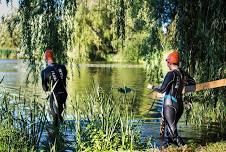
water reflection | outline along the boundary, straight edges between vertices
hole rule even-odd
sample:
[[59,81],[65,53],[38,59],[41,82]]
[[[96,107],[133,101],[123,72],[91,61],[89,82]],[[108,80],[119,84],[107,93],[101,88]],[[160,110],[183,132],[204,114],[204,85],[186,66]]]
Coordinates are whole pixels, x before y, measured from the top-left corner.
[[[131,103],[133,108],[134,113],[138,115],[144,115],[148,113],[151,102],[147,99],[146,95],[148,92],[145,88],[145,72],[142,66],[137,67],[136,65],[125,65],[127,66],[119,65],[122,67],[112,66],[105,65],[107,66],[100,65],[102,66],[97,66],[82,64],[78,70],[75,66],[71,71],[69,68],[68,81],[68,85],[67,89],[69,93],[69,101],[75,99],[75,94],[83,94],[91,89],[93,85],[102,87],[105,91],[117,91],[118,88],[126,86],[132,89],[136,96],[135,102]],[[33,91],[35,90],[37,94],[44,95],[41,86],[41,82],[36,86],[30,85],[26,86],[25,83],[27,71],[27,64],[21,60],[0,60],[0,78],[5,76],[4,80],[2,84],[6,86],[15,87],[20,88],[18,87],[26,88]]]
[[117,67],[119,68],[111,67],[90,67],[82,66],[79,71],[75,68],[73,68],[73,71],[69,71],[69,75],[72,75],[73,72],[73,76],[68,82],[69,100],[74,100],[75,98],[75,92],[78,94],[84,94],[85,92],[89,92],[90,88],[92,88],[93,85],[102,87],[104,90],[109,91],[117,91],[118,88],[124,87],[126,86],[132,89],[134,94],[135,92],[136,94],[136,98],[135,102],[132,103],[133,110],[136,114],[140,114],[144,111],[148,112],[146,108],[141,107],[142,103],[145,102],[147,103],[147,99],[145,96],[146,92],[145,91],[145,73],[143,68],[123,68]]

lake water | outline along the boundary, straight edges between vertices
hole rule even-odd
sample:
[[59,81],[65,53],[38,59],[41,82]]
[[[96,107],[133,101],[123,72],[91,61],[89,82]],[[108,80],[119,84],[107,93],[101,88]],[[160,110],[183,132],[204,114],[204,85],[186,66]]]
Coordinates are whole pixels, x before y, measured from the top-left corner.
[[[68,71],[68,76],[69,80],[67,81],[68,85],[67,89],[72,99],[67,100],[73,100],[73,96],[76,92],[76,94],[83,94],[91,89],[93,85],[102,87],[107,92],[111,90],[116,91],[120,88],[127,87],[131,88],[136,95],[136,100],[132,106],[134,112],[138,115],[147,115],[149,111],[148,107],[152,104],[146,96],[148,94],[148,90],[146,88],[146,84],[147,86],[145,71],[142,65],[122,64],[80,64],[78,70],[74,64],[74,71]],[[32,88],[33,89],[34,87],[30,85],[28,86],[25,85],[27,70],[27,64],[20,60],[0,60],[0,80],[4,75],[4,80],[1,85],[12,87]],[[36,88],[36,92],[41,95],[43,94],[40,80]]]
[[[151,106],[153,101],[147,98],[148,91],[146,88],[147,83],[146,80],[145,71],[142,65],[122,64],[93,64],[80,64],[79,68],[76,68],[76,65],[73,66],[73,71],[69,71],[68,90],[69,94],[71,94],[71,98],[73,98],[73,94],[75,93],[81,94],[87,91],[94,84],[103,88],[104,90],[109,91],[123,87],[128,86],[126,87],[132,88],[133,92],[135,92],[137,97],[135,101],[131,106],[136,115],[138,119],[143,121],[143,124],[141,125],[142,137],[153,137],[157,146],[159,145],[159,122],[161,107],[161,103],[157,100],[151,110]],[[20,60],[0,60],[0,78],[4,77],[3,83],[1,84],[10,87],[26,87],[25,83],[27,71],[27,64]],[[206,137],[216,136],[218,132],[216,131],[209,132],[205,129],[197,129],[189,125],[185,125],[184,119],[182,118],[178,125],[179,134],[188,142],[197,142],[201,143],[206,141]],[[40,82],[37,87],[38,93],[43,94]],[[43,136],[47,136],[44,132]],[[220,140],[222,135],[220,135],[219,138]]]

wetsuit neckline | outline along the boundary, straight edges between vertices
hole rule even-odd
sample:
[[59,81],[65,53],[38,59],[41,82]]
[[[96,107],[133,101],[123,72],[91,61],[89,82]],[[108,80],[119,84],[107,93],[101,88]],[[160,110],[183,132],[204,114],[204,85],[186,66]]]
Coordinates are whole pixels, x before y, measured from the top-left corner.
[[56,65],[55,61],[54,63],[53,61],[52,63],[47,66],[51,66]]
[[180,68],[176,69],[170,70],[173,71],[180,71]]

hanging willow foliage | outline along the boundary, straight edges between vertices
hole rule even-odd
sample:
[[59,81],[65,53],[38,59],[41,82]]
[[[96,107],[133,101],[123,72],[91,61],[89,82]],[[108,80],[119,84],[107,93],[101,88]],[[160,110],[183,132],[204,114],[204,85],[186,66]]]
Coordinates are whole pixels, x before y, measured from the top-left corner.
[[[193,77],[194,75],[197,82],[203,82],[225,78],[226,76],[226,8],[225,10],[226,1],[222,0],[200,0],[196,1],[178,0],[159,0],[155,1],[149,1],[150,5],[155,10],[149,9],[151,18],[156,21],[156,28],[159,29],[165,24],[168,32],[163,36],[164,42],[161,38],[162,34],[156,34],[155,30],[150,30],[149,49],[146,49],[149,57],[146,61],[147,65],[156,71],[159,71],[152,61],[156,58],[160,56],[162,49],[160,48],[178,48],[181,55],[181,64],[184,69],[186,69]],[[214,101],[214,105],[223,95],[226,99],[226,89],[222,89],[207,90],[204,94],[208,101]],[[156,52],[160,55],[157,57],[154,52]],[[154,75],[159,76],[155,71]],[[148,45],[143,44],[144,48]],[[149,77],[153,80],[153,78]]]
[[196,74],[198,79],[201,81],[211,80],[223,78],[223,74],[225,66],[226,50],[226,29],[226,22],[225,24],[226,16],[226,12],[224,6],[226,6],[226,2],[222,0],[210,0],[206,1],[200,0],[196,2],[192,2],[182,1],[178,6],[178,15],[179,15],[177,28],[178,32],[178,42],[182,52],[183,52],[183,57],[184,65],[189,68],[191,72]]
[[162,42],[161,38],[163,34],[162,27],[162,20],[163,12],[165,8],[163,6],[164,0],[150,1],[146,0],[148,1],[144,1],[144,4],[146,4],[149,23],[149,34],[148,36],[143,42],[140,46],[141,52],[146,64],[147,75],[148,79],[151,83],[159,83],[163,75],[162,71],[161,62],[163,56],[163,52],[164,46],[163,47]]
[[[181,1],[178,5],[178,23],[177,27],[178,35],[178,43],[183,54],[183,61],[184,66],[188,68],[191,73],[194,73],[199,83],[200,82],[221,79],[226,77],[226,18],[226,11],[225,7],[226,5],[226,1],[222,0],[200,0],[198,1],[189,2],[187,1]],[[226,89],[216,89],[209,91],[207,96],[215,101],[214,106],[216,103],[223,93],[226,98]]]
[[[179,49],[182,58],[181,59],[183,68],[186,69],[195,77],[197,82],[202,82],[225,78],[226,76],[226,21],[226,11],[225,7],[226,5],[226,1],[222,0],[202,0],[194,1],[180,0],[182,1],[174,0],[167,0],[171,7],[176,9],[171,9],[170,11],[173,16],[167,17],[169,21],[169,27],[171,31],[174,35],[174,40],[171,41],[172,45],[177,46]],[[204,92],[205,96],[204,97],[209,101],[214,101],[214,106],[220,97],[226,97],[226,89],[221,88]],[[173,32],[172,29],[176,31]]]
[[[118,3],[116,14],[116,27],[117,31],[116,34],[119,39],[120,37],[122,41],[122,45],[124,40],[125,40],[125,10],[126,8],[124,0],[117,0],[117,5]],[[123,45],[122,46],[123,48]]]
[[[21,48],[26,53],[24,54],[29,60],[29,67],[30,73],[34,74],[34,76],[38,77],[40,69],[42,65],[40,61],[42,60],[42,55],[46,47],[48,47],[53,49],[55,56],[57,62],[62,63],[60,62],[66,63],[66,50],[71,48],[71,34],[73,30],[73,18],[76,12],[76,0],[55,1],[57,0],[38,0],[40,1],[32,0],[19,0],[19,11],[21,19],[22,33],[22,42]],[[38,78],[33,81],[37,82]]]
[[[117,0],[113,1],[109,0],[98,0],[94,1],[90,0],[87,0],[86,3],[78,2],[78,8],[75,19],[75,25],[74,42],[75,49],[69,54],[75,58],[79,58],[79,60],[87,60],[91,61],[102,60],[106,60],[108,56],[113,56],[122,51],[125,46],[126,32],[126,18],[129,18],[127,11],[128,0]],[[77,56],[74,54],[78,54]]]

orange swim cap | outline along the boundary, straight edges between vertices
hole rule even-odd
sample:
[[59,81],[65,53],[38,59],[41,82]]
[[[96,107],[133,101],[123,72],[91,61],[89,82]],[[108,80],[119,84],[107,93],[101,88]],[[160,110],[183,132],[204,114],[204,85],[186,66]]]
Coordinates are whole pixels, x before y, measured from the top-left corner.
[[173,52],[169,54],[166,60],[168,63],[173,64],[179,65],[179,55],[178,51],[173,51]]
[[46,60],[53,59],[53,53],[52,49],[47,48],[45,52],[45,58]]

